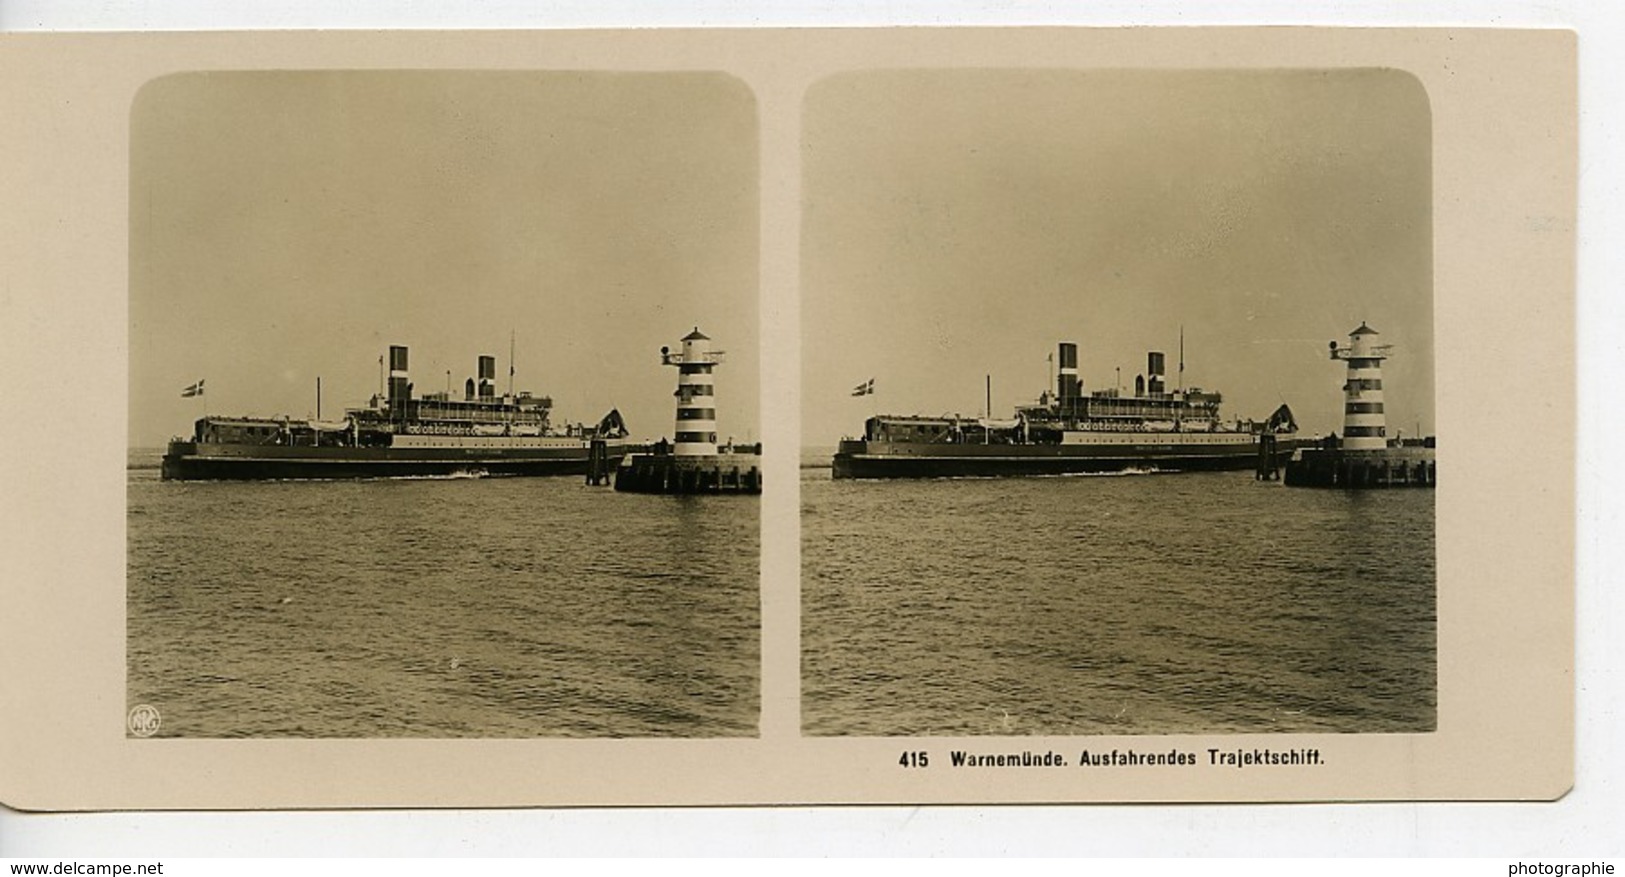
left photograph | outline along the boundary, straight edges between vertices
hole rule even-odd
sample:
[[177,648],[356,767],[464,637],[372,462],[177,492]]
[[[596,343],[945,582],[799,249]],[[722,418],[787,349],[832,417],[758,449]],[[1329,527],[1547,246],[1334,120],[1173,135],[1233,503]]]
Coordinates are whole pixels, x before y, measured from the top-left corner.
[[173,74],[146,84],[131,107],[126,735],[133,737],[705,738],[757,736],[760,698],[758,255],[758,128],[754,95],[741,81],[722,73],[276,71]]

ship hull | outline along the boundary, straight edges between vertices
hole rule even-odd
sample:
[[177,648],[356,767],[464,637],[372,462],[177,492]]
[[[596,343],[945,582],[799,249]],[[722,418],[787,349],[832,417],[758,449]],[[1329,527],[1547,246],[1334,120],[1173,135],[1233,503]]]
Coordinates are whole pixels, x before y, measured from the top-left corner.
[[[1140,471],[1173,472],[1254,470],[1262,468],[1257,441],[1188,445],[1176,442],[1158,442],[1148,439],[1144,444],[994,444],[986,445],[868,441],[843,441],[833,461],[833,478],[863,479],[1042,476]],[[1289,460],[1296,444],[1288,438],[1278,442],[1266,465],[1279,469]]]
[[[550,476],[583,475],[589,471],[590,445],[536,448],[381,448],[264,446],[182,442],[172,442],[162,462],[161,477],[167,480],[234,480],[339,479],[476,476]],[[612,444],[607,447],[607,464],[612,467],[624,455],[639,448],[630,445]]]

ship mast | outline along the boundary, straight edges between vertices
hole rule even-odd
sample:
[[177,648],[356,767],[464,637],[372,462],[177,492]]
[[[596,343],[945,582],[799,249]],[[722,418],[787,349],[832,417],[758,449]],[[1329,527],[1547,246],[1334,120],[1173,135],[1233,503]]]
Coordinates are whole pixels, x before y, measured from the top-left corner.
[[1184,346],[1184,336],[1183,327],[1181,324],[1180,329],[1179,354],[1178,381],[1178,390],[1183,397],[1183,373],[1185,369]]
[[1049,387],[1055,387],[1056,383],[1054,375],[1054,353],[1052,352],[1046,355],[1048,365],[1046,377],[1045,392],[1047,395]]
[[514,404],[515,406],[514,385],[515,365],[514,361],[515,353],[514,330],[510,329],[510,368],[508,389],[504,407],[506,412],[505,419],[510,424],[514,422],[515,415]]
[[983,427],[984,444],[990,444],[991,436],[993,415],[991,407],[991,374],[985,375],[986,383],[986,422]]
[[1184,354],[1184,339],[1183,324],[1180,328],[1179,349],[1179,360],[1177,380],[1177,400],[1175,410],[1175,430],[1179,432],[1182,428],[1182,416],[1187,404],[1183,390]]

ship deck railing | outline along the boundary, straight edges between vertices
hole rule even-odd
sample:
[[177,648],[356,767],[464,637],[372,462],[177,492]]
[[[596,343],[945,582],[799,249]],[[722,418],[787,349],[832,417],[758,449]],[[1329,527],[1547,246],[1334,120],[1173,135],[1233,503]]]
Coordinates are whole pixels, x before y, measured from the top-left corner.
[[448,412],[437,409],[425,410],[420,407],[412,418],[403,418],[386,410],[357,409],[350,412],[352,418],[364,425],[411,423],[445,423],[502,425],[506,424],[539,425],[547,423],[551,418],[547,413],[536,411],[481,412]]

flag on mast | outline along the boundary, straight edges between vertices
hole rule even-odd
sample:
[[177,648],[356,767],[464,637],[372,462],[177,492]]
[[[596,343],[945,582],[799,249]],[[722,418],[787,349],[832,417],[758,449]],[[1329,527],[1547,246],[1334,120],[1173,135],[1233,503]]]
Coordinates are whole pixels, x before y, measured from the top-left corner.
[[860,396],[869,395],[874,393],[874,379],[870,378],[865,382],[861,383],[855,387],[851,393],[852,396]]
[[182,393],[182,397],[192,397],[204,395],[204,380],[200,379],[199,381],[183,389]]

